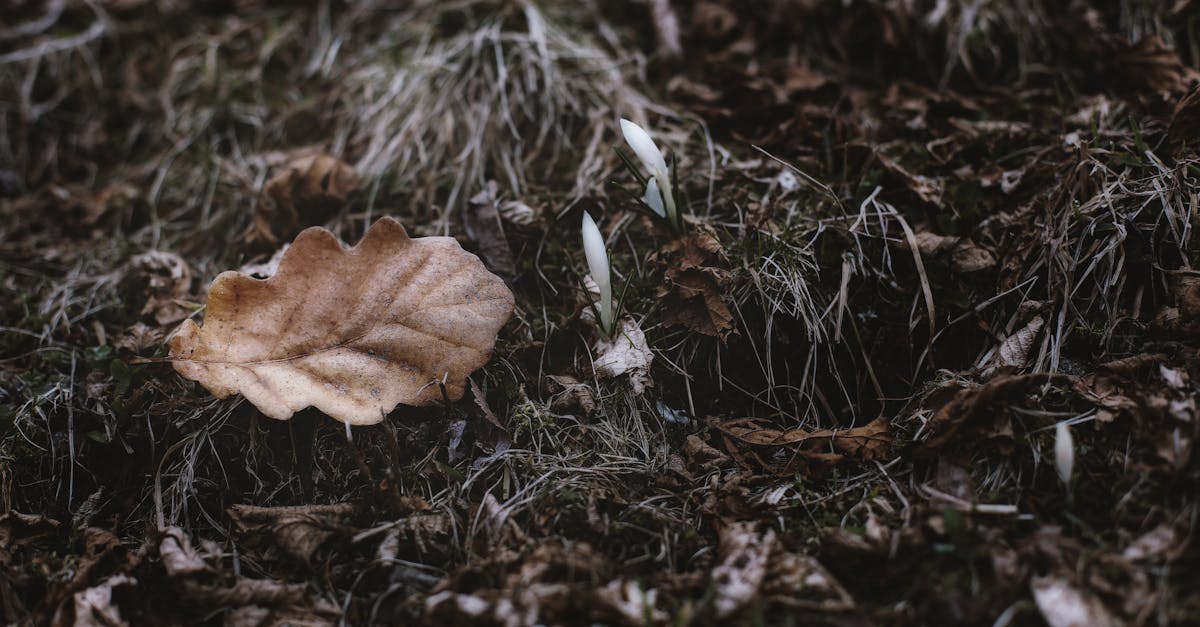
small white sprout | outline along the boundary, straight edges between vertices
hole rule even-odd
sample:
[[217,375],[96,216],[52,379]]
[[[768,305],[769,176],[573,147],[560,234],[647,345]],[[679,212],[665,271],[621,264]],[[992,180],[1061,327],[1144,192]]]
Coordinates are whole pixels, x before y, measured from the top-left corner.
[[643,200],[652,210],[660,216],[666,218],[666,213],[662,197],[657,183],[657,179],[651,178],[648,182]]
[[600,291],[601,300],[599,311],[601,331],[608,332],[613,328],[614,311],[612,293],[610,264],[603,237],[593,218],[584,210],[582,221],[582,235],[584,250],[590,274]]
[[[668,169],[662,152],[643,128],[631,121],[622,118],[620,122],[622,133],[627,143],[650,173],[651,183],[655,183],[658,194],[651,194],[651,187],[647,186],[647,204],[658,213],[657,207],[662,206],[661,214],[674,225],[678,224],[677,212]],[[661,197],[654,203],[648,198],[655,195]]]
[[1055,463],[1060,478],[1064,484],[1069,489],[1074,463],[1074,448],[1073,439],[1068,426],[1065,422],[1059,422],[1056,426],[1055,449]]

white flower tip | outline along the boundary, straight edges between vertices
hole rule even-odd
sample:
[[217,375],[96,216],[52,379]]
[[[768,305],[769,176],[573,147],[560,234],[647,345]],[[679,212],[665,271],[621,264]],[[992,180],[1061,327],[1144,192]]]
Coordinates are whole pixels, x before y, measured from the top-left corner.
[[645,129],[628,119],[621,118],[620,122],[622,133],[626,142],[653,176],[667,177],[667,166],[662,153]]
[[608,257],[603,237],[593,218],[584,210],[582,220],[582,236],[585,256],[589,267],[589,272],[603,294],[611,288],[610,281],[610,271]]
[[1073,470],[1074,458],[1074,450],[1073,439],[1068,426],[1065,422],[1059,422],[1056,426],[1055,449],[1055,463],[1060,478],[1064,484],[1069,486]]
[[656,213],[661,217],[666,217],[666,211],[662,195],[659,188],[656,178],[650,178],[643,199],[646,204]]

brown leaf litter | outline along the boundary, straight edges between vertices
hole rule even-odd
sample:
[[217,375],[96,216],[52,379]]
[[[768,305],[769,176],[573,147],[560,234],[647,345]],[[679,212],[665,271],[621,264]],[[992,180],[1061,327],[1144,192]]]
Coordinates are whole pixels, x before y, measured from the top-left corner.
[[[809,430],[804,428],[780,429],[768,421],[757,418],[742,418],[723,421],[711,420],[710,424],[720,432],[727,451],[737,458],[758,460],[756,466],[775,472],[790,473],[798,470],[813,474],[850,460],[865,461],[884,460],[891,454],[892,438],[889,421],[882,416],[865,425],[842,429],[829,429]],[[776,450],[785,450],[791,454],[790,461],[783,467],[765,461],[763,457]]]
[[258,199],[252,223],[243,236],[248,246],[255,248],[273,248],[297,234],[305,226],[323,222],[335,211],[340,208],[359,187],[361,181],[352,166],[328,154],[301,154],[286,164],[267,181]]
[[354,512],[355,507],[350,502],[330,505],[310,505],[275,507],[261,507],[242,504],[230,506],[228,513],[239,533],[248,536],[269,536],[273,544],[293,558],[303,563],[310,564],[314,562],[318,551],[335,535],[350,535],[353,531],[344,520]]
[[693,224],[693,229],[681,237],[665,244],[651,256],[650,261],[664,268],[664,284],[658,288],[657,295],[663,306],[662,320],[665,324],[682,326],[694,332],[720,338],[723,342],[736,331],[733,316],[722,295],[732,282],[732,275],[724,249],[711,228]]
[[218,275],[210,289],[203,328],[188,319],[169,342],[174,368],[221,398],[240,392],[270,418],[287,419],[304,407],[315,406],[329,416],[351,424],[376,424],[398,404],[422,405],[442,400],[441,381],[451,401],[463,396],[467,376],[488,361],[498,332],[513,311],[514,296],[500,279],[486,270],[478,258],[462,250],[455,240],[445,237],[409,238],[402,225],[390,218],[382,218],[371,227],[357,246],[347,249],[326,229],[313,227],[300,234],[282,259],[277,274],[263,281],[233,271]]

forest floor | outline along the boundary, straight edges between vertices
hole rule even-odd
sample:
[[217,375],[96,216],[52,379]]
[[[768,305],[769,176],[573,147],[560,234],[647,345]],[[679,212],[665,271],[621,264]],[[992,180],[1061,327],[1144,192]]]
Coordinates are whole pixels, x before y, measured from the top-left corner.
[[[1200,621],[1200,409],[1200,279],[1196,234],[1200,227],[1200,2],[1120,0],[953,2],[929,0],[506,1],[320,2],[15,1],[0,19],[0,606],[7,624],[160,625],[490,624],[1193,625]],[[240,396],[219,399],[166,364],[166,338],[186,319],[202,322],[208,286],[220,272],[265,263],[303,227],[322,225],[353,245],[380,216],[393,216],[414,236],[451,235],[509,284],[517,309],[461,401],[397,409],[377,425],[348,427],[312,409],[274,421]],[[624,374],[596,367],[578,225],[588,210],[607,238],[626,316],[647,338]],[[621,117],[639,122],[672,157],[686,227],[679,237],[636,210],[641,192],[619,158]]]

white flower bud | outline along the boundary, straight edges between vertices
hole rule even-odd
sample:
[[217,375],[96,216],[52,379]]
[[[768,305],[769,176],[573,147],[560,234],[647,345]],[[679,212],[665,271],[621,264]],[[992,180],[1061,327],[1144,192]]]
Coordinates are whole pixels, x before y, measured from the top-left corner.
[[614,313],[613,309],[610,265],[603,237],[598,227],[590,215],[584,210],[582,221],[582,236],[585,256],[589,267],[589,272],[599,289],[601,300],[599,310],[601,327],[605,332],[612,329]]
[[660,191],[656,178],[651,178],[648,183],[643,200],[655,213],[662,217],[666,217],[666,210],[664,205],[663,196]]
[[1055,461],[1058,473],[1064,485],[1069,487],[1073,469],[1074,459],[1074,450],[1073,439],[1068,426],[1065,422],[1059,422],[1056,426],[1055,449]]
[[622,132],[627,143],[649,171],[652,177],[663,179],[667,177],[667,166],[662,153],[646,131],[638,125],[622,117],[620,121]]

